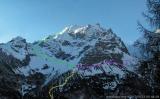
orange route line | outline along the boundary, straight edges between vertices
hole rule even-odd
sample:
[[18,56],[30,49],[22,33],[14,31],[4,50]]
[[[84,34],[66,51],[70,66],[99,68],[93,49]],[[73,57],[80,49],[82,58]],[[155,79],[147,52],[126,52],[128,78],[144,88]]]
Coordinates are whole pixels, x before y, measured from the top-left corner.
[[71,75],[66,78],[64,83],[63,84],[51,87],[49,91],[49,95],[51,99],[54,99],[54,97],[52,93],[52,90],[56,88],[65,86],[67,84],[68,80],[74,76],[75,72],[73,71]]

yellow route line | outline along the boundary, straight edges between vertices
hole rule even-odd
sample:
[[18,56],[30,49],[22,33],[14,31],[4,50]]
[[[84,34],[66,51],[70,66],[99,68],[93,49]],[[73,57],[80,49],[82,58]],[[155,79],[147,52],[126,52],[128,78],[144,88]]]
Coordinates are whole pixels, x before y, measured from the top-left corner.
[[71,72],[73,73],[68,77],[66,78],[64,83],[60,85],[54,86],[49,90],[49,95],[51,99],[54,99],[53,94],[51,93],[53,89],[60,87],[61,87],[65,86],[70,78],[74,76],[75,72]]

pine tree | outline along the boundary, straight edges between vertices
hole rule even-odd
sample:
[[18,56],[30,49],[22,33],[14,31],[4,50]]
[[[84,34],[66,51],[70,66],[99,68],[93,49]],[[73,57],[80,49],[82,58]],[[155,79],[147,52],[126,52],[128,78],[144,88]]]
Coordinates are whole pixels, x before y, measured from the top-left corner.
[[[160,65],[159,58],[157,58],[160,53],[160,48],[159,50],[160,44],[160,34],[153,31],[153,32],[145,28],[139,23],[139,28],[143,33],[143,37],[148,41],[144,44],[140,44],[144,46],[142,49],[143,49],[143,51],[149,54],[150,53],[154,56],[156,56],[157,57],[149,57],[149,55],[148,56],[149,58],[146,60],[141,62],[141,65],[139,67],[140,73],[144,79],[144,80],[146,83],[150,88],[150,94],[153,95],[158,95],[156,94],[160,93],[160,85],[159,81],[160,77],[159,78],[160,72],[159,74],[160,69]],[[143,14],[148,21],[150,26],[154,29],[156,30],[160,29],[160,0],[147,0],[147,12]]]
[[156,29],[160,29],[160,0],[147,0],[147,6],[148,10],[147,8],[147,13],[143,13],[144,17],[146,17],[147,21],[149,22],[151,26],[155,27]]

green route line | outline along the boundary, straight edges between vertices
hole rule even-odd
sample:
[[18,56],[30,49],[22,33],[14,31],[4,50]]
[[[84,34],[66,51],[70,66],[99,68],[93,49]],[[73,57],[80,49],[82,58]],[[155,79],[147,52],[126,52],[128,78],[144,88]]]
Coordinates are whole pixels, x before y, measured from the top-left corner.
[[61,64],[62,65],[66,64],[68,66],[72,68],[75,67],[75,64],[74,64],[60,60],[50,56],[44,53],[41,49],[41,47],[40,47],[36,45],[36,46],[33,47],[33,53],[35,53],[39,56],[44,59],[46,59],[51,62],[54,62],[54,64]]
[[63,84],[51,87],[49,91],[49,95],[51,99],[54,99],[53,92],[52,94],[53,89],[60,87],[62,87],[66,85],[69,79],[73,77],[75,73],[74,70],[71,75],[66,78],[64,83]]

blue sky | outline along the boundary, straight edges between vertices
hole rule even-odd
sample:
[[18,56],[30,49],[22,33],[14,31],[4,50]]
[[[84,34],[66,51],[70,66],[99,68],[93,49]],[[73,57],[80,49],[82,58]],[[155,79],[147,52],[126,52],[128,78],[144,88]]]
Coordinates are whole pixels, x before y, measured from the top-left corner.
[[103,27],[108,28],[112,28],[115,33],[122,38],[123,41],[127,43],[131,43],[137,39],[140,35],[140,34],[137,29],[137,21],[139,20],[142,24],[146,25],[146,23],[141,13],[146,10],[145,0],[0,0],[0,42],[6,42],[8,41],[12,38],[17,36],[21,36],[27,39],[28,42],[32,42],[36,40],[40,40],[49,35],[59,32],[65,27],[71,25],[77,24],[80,25],[93,24],[100,23]]

